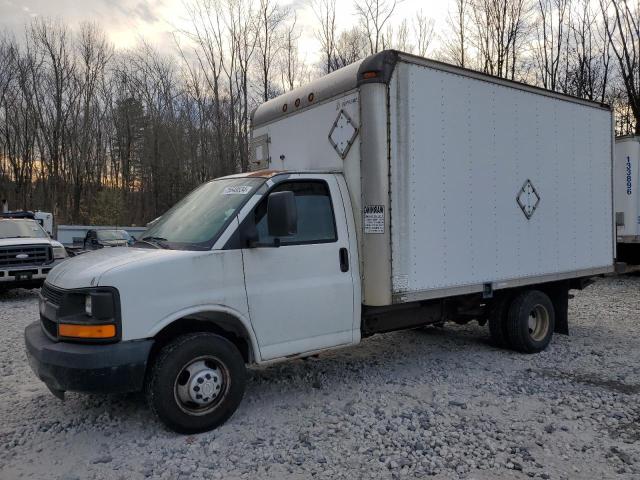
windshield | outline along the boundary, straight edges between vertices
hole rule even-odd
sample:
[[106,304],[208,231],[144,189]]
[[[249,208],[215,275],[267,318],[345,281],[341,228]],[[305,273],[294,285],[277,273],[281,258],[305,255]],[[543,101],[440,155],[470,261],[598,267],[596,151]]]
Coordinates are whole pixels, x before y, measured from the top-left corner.
[[261,178],[229,178],[209,182],[196,189],[167,212],[144,233],[142,240],[158,243],[171,248],[194,249],[207,249],[212,246],[212,242],[251,195],[265,180]]
[[0,220],[0,239],[13,238],[48,238],[47,234],[36,221],[25,219],[15,220]]
[[99,240],[106,241],[129,240],[129,236],[127,232],[123,230],[97,230],[97,237]]

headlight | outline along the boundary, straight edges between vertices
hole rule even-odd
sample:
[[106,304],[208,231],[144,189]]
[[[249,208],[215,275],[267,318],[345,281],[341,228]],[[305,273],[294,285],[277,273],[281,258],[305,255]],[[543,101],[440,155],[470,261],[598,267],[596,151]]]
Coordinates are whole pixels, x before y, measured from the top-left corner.
[[85,296],[85,312],[88,316],[92,316],[92,297],[90,294]]
[[67,254],[66,249],[62,246],[53,246],[53,253],[54,259],[62,259],[67,258]]
[[120,337],[120,320],[119,297],[117,290],[110,287],[97,287],[93,288],[64,291],[63,300],[57,310],[56,315],[58,330],[58,338],[66,340],[80,341],[84,340],[101,342],[106,341],[117,341]]

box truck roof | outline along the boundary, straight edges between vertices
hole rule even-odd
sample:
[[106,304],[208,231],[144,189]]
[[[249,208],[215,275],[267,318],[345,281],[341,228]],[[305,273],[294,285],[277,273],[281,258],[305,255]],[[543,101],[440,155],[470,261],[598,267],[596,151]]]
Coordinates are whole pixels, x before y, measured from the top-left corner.
[[604,109],[611,109],[608,105],[560,93],[554,92],[538,87],[437,61],[394,50],[385,50],[353,63],[264,103],[255,109],[252,113],[252,124],[254,128],[328,100],[356,88],[365,83],[388,83],[398,62],[411,63],[466,76],[542,95]]

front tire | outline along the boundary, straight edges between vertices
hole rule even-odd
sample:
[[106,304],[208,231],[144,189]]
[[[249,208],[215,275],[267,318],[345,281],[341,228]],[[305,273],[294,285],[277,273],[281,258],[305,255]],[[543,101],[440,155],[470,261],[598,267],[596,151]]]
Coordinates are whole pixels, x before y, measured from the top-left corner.
[[555,314],[553,305],[549,297],[543,292],[536,290],[527,290],[516,296],[509,308],[507,319],[507,332],[510,346],[514,350],[525,353],[536,353],[545,349],[550,343],[555,327]]
[[246,372],[243,359],[236,346],[223,337],[211,333],[199,332],[181,336],[162,348],[147,380],[146,393],[149,406],[165,425],[175,432],[187,434],[208,431],[221,425],[235,412],[241,401],[245,390]]

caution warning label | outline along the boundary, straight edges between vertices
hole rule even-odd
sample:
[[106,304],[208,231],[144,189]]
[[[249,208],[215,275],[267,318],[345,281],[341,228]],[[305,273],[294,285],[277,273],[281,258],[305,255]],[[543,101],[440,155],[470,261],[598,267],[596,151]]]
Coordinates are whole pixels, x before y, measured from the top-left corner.
[[385,230],[385,224],[384,205],[368,205],[364,207],[364,234],[384,234]]

